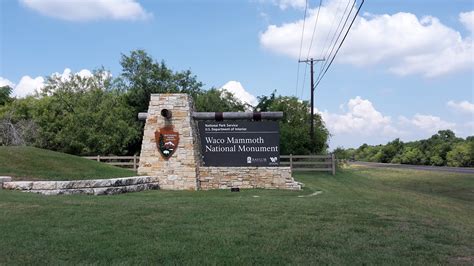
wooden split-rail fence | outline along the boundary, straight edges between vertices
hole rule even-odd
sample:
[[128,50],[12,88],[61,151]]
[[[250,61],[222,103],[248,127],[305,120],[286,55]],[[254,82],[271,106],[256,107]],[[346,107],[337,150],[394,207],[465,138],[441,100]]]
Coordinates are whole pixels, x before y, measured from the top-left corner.
[[[320,171],[331,172],[334,176],[336,172],[336,159],[334,154],[320,155],[280,155],[280,166],[287,166],[291,167],[292,171],[298,172],[299,171]],[[139,160],[139,156],[136,155],[132,156],[102,156],[99,155],[95,156],[86,156],[82,158],[94,160],[108,164],[112,165],[126,168],[130,168],[136,171],[138,167]]]
[[96,156],[84,156],[83,158],[94,160],[115,166],[117,166],[127,168],[131,168],[136,171],[138,167],[139,158],[140,157],[136,155],[132,156],[104,156],[98,155]]

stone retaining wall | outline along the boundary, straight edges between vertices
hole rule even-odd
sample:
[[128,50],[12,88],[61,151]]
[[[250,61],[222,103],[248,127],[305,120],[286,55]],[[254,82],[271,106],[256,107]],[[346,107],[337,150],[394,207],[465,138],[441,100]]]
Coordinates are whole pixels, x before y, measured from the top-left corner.
[[201,190],[218,189],[228,189],[233,187],[244,188],[284,189],[293,190],[301,190],[301,184],[295,181],[291,175],[291,167],[201,167],[199,169],[199,181]]
[[3,182],[3,189],[17,190],[48,195],[74,194],[107,195],[116,194],[154,189],[159,189],[159,184],[156,177],[146,176],[138,176],[134,177],[107,179],[84,180],[64,181],[25,181]]

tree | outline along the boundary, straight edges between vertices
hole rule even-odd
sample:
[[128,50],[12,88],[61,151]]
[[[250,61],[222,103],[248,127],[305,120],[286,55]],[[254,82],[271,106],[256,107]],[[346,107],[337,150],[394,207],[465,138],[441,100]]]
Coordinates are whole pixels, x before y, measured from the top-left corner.
[[451,151],[447,153],[447,164],[448,166],[459,167],[465,167],[470,166],[470,164],[472,160],[471,154],[470,147],[469,143],[460,143],[455,146]]
[[209,90],[202,92],[196,95],[194,100],[197,111],[204,112],[230,112],[245,111],[246,105],[241,102],[235,98],[233,94],[229,92],[224,90],[219,90],[214,88]]
[[64,79],[58,76],[52,76],[48,78],[35,112],[35,120],[41,128],[40,135],[43,140],[41,147],[68,153],[79,155],[104,154],[115,154],[120,155],[130,153],[129,147],[141,137],[138,123],[134,120],[136,115],[131,107],[127,105],[122,93],[112,87],[110,75],[103,71],[96,71],[92,77],[82,77],[76,74]]
[[189,70],[178,72],[174,72],[166,66],[164,60],[160,63],[151,58],[144,50],[131,51],[130,55],[122,55],[120,63],[122,67],[122,73],[120,77],[120,82],[121,86],[127,93],[126,99],[128,104],[133,108],[135,113],[147,111],[151,93],[187,93],[194,97],[201,92],[202,83],[196,80],[196,76],[192,74]]
[[0,122],[0,146],[9,146],[28,145],[32,145],[35,141],[38,134],[38,129],[36,124],[33,120],[29,119],[23,119],[15,121],[13,117],[14,116],[12,110],[1,117]]
[[394,157],[402,151],[403,147],[403,142],[401,142],[398,138],[388,143],[382,148],[380,156],[380,162],[384,163],[388,163],[392,161]]
[[0,106],[0,146],[5,145],[9,146],[12,145],[34,145],[40,142],[39,133],[39,128],[34,120],[34,109],[36,108],[38,100],[30,96],[22,99],[12,99],[3,106]]
[[9,86],[8,85],[0,87],[0,106],[4,105],[12,101],[12,98],[10,98],[10,94],[12,93],[12,88]]
[[[401,142],[398,138],[384,145],[370,146],[365,143],[355,150],[350,151],[356,160],[366,161],[383,162],[423,165],[430,165],[441,166],[445,165],[460,166],[474,166],[474,136],[467,137],[466,140],[455,136],[454,132],[450,130],[440,130],[437,134],[433,135],[428,139],[419,140],[405,143]],[[337,152],[342,153],[342,151]]]
[[412,147],[405,147],[405,148],[401,156],[401,163],[406,164],[411,164],[415,165],[422,164],[425,160],[423,154],[420,149]]
[[326,151],[329,134],[319,114],[315,114],[315,140],[312,141],[309,134],[310,126],[310,116],[308,103],[299,101],[296,97],[275,96],[275,92],[269,97],[263,96],[259,98],[259,102],[255,109],[259,111],[283,111],[283,117],[280,121],[280,146],[282,154],[314,154],[321,153]]

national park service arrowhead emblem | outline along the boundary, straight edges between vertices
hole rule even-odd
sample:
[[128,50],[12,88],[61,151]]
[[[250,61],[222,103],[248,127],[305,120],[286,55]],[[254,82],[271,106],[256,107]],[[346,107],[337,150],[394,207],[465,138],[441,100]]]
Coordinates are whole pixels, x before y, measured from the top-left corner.
[[169,159],[176,150],[178,146],[179,140],[179,133],[174,131],[172,126],[166,126],[155,132],[155,141],[156,139],[158,149],[162,155],[164,159]]

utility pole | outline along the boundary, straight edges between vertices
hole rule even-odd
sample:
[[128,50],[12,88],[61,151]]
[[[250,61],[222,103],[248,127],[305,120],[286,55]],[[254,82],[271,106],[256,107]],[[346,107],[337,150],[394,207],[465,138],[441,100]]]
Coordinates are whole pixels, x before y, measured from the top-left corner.
[[314,62],[323,61],[325,61],[325,59],[317,59],[309,58],[311,59],[301,60],[297,61],[300,63],[304,62],[305,63],[310,63],[311,83],[310,91],[311,95],[311,113],[310,132],[310,136],[312,141],[314,141],[314,92],[315,88],[314,83]]

